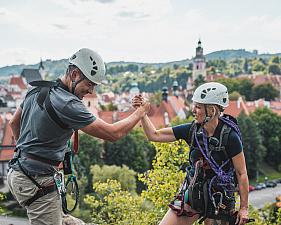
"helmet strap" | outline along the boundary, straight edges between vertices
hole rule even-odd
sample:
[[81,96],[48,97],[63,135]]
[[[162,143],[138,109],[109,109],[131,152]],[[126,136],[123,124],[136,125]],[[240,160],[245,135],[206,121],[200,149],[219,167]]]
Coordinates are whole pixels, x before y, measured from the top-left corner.
[[205,114],[205,118],[203,122],[203,125],[210,121],[211,119],[210,115],[209,117],[208,114],[207,109],[207,105],[204,104]]
[[85,78],[83,75],[78,81],[72,80],[71,92],[74,96],[75,94],[75,89],[77,85],[85,79]]
[[214,109],[214,112],[212,116],[208,116],[207,107],[208,106],[204,104],[205,114],[206,115],[204,121],[203,120],[203,125],[212,120],[216,115],[216,109],[213,105]]

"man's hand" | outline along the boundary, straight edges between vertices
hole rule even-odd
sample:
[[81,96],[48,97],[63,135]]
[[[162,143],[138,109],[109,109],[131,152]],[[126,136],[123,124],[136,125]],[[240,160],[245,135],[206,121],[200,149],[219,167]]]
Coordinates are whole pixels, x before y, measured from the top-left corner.
[[145,102],[144,97],[143,99],[142,95],[138,94],[140,95],[136,95],[132,100],[132,105],[135,109],[143,105]]
[[249,219],[248,214],[248,209],[246,208],[240,208],[239,213],[238,211],[236,222],[235,224],[242,225],[246,224],[247,223]]

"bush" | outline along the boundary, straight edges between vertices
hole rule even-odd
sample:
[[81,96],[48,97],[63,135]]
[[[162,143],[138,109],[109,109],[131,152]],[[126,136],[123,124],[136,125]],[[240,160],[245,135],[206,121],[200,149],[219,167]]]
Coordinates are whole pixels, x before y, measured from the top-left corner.
[[136,189],[136,177],[135,179],[136,172],[132,170],[130,170],[127,166],[123,165],[124,166],[120,167],[114,165],[110,166],[106,165],[102,166],[94,165],[95,166],[91,166],[91,173],[93,176],[93,183],[101,182],[101,183],[105,182],[110,179],[111,180],[115,180],[119,182],[121,186],[122,190],[126,190],[132,193],[135,193]]

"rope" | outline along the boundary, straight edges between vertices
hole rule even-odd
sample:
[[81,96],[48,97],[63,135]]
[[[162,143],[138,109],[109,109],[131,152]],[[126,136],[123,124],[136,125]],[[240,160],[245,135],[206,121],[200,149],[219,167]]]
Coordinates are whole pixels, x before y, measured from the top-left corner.
[[[195,139],[196,143],[204,157],[208,162],[210,166],[215,173],[216,174],[211,180],[209,185],[208,192],[210,199],[212,199],[212,197],[211,190],[213,185],[216,184],[222,187],[226,194],[232,194],[234,191],[234,187],[230,187],[232,182],[233,182],[234,169],[230,168],[228,172],[224,172],[223,167],[231,160],[229,159],[227,160],[220,166],[216,163],[212,156],[208,157],[207,152],[209,151],[208,146],[206,130],[202,127],[203,138],[203,142],[205,150],[203,149],[198,140],[197,135],[195,135]],[[232,121],[226,118],[222,117],[220,117],[220,119],[234,129],[234,130],[238,135],[241,141],[241,133],[237,125]]]

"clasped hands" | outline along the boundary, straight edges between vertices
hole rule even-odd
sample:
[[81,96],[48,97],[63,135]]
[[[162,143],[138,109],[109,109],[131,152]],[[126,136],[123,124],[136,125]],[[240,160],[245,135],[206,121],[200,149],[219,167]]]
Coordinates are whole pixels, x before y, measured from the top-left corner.
[[140,94],[138,95],[136,95],[132,100],[132,106],[136,109],[140,108],[140,109],[144,114],[143,116],[149,112],[150,108],[150,103],[144,99],[142,95]]

